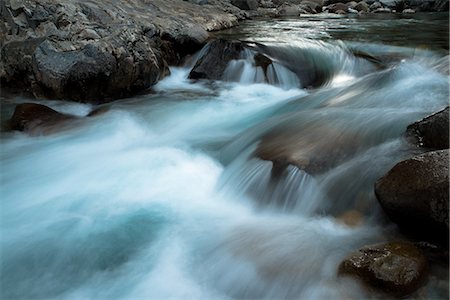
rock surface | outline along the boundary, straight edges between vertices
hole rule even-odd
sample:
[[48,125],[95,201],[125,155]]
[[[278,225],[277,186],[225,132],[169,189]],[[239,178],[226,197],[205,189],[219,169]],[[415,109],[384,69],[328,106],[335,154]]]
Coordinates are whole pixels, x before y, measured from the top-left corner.
[[424,147],[431,148],[436,150],[447,149],[449,148],[449,107],[444,109],[410,125],[407,128],[407,135],[411,136],[415,136],[419,145]]
[[339,267],[339,274],[355,277],[359,279],[372,288],[377,289],[394,296],[407,296],[419,288],[425,279],[427,271],[427,260],[420,250],[411,244],[402,242],[392,242],[392,243],[372,245],[362,248],[351,254],[348,258],[343,261]]
[[357,151],[358,147],[357,142],[360,138],[356,133],[343,133],[336,129],[325,126],[321,127],[317,126],[314,128],[308,128],[301,130],[298,128],[283,128],[270,132],[264,136],[255,151],[254,155],[262,160],[272,161],[273,164],[272,175],[280,175],[288,165],[293,165],[310,174],[319,174],[329,170],[342,162]]
[[222,76],[228,64],[232,60],[239,59],[244,48],[243,43],[236,41],[229,41],[222,39],[218,39],[209,43],[202,56],[198,60],[192,69],[189,75],[189,78],[194,79],[206,79],[217,80],[222,79]]
[[208,37],[208,31],[230,27],[236,25],[238,20],[247,17],[244,12],[227,1],[211,0],[199,10],[200,3],[177,0],[158,0],[152,1],[130,0],[119,5],[101,0],[76,1],[66,0],[26,0],[22,1],[6,0],[0,2],[0,13],[3,23],[0,32],[1,49],[0,72],[0,81],[7,86],[24,88],[32,91],[35,95],[97,103],[129,95],[150,87],[168,73],[167,63],[178,63],[182,56],[196,51],[204,45]]
[[401,162],[394,166],[387,174],[376,182],[375,187],[375,193],[379,202],[389,217],[396,223],[406,232],[418,238],[440,243],[448,246],[449,222],[449,149],[437,151],[429,152]]
[[52,133],[66,127],[69,122],[77,120],[78,118],[74,116],[60,113],[44,105],[33,103],[24,103],[16,106],[14,113],[10,120],[10,127],[12,130],[23,131],[32,135],[39,135],[44,134],[44,135]]

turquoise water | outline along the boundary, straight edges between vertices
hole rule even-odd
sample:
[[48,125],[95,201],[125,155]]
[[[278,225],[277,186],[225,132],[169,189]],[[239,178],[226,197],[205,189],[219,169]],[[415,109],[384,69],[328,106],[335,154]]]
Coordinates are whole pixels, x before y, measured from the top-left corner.
[[[256,71],[251,68],[243,69],[241,76],[215,82],[192,82],[187,79],[188,67],[171,68],[172,75],[162,81],[150,93],[104,105],[109,111],[97,117],[86,119],[76,127],[47,136],[30,136],[19,132],[1,134],[1,169],[1,244],[2,299],[230,299],[234,298],[313,299],[383,298],[364,289],[358,282],[336,276],[337,266],[348,253],[366,244],[401,238],[395,227],[385,218],[373,194],[373,183],[397,162],[419,151],[402,137],[407,125],[448,104],[448,75],[441,71],[446,54],[442,46],[449,38],[440,34],[448,29],[440,19],[394,19],[380,23],[379,19],[324,19],[316,16],[296,20],[256,20],[245,22],[238,28],[220,34],[265,42],[282,42],[286,55],[295,57],[296,53],[304,51],[330,71],[330,80],[317,89],[303,89],[301,83],[279,86],[249,80]],[[281,179],[273,180],[271,173],[272,163],[255,158],[254,151],[264,138],[279,148],[334,149],[345,152],[345,158],[334,163],[325,171],[312,175],[291,166]],[[446,298],[448,290],[448,270],[439,270],[421,292],[425,298]],[[400,27],[398,22],[408,24],[433,24],[422,33],[432,32],[428,47],[422,47],[421,32],[409,39],[415,46],[402,45],[399,34],[408,35],[410,31],[387,30]],[[62,112],[85,116],[95,107],[85,104],[47,100],[42,103]],[[350,54],[355,48],[378,57],[390,56],[382,70]],[[34,100],[21,96],[2,95],[2,115],[12,111],[15,104]],[[357,211],[361,219],[356,226],[344,225],[342,215],[350,211]],[[377,26],[384,28],[374,40],[373,32]]]

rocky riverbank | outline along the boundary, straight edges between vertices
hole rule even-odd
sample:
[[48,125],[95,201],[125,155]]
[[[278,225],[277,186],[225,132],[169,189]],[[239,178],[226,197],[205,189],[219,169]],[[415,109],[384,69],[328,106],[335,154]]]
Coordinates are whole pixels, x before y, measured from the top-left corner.
[[235,26],[240,20],[257,16],[269,17],[296,16],[306,13],[352,13],[385,12],[442,11],[448,9],[448,0],[410,1],[392,1],[384,0],[377,2],[371,0],[355,2],[328,0],[260,0],[233,0],[229,1],[207,0],[199,1],[165,0],[145,1],[133,0],[117,5],[101,0],[79,1],[64,1],[44,0],[31,1],[5,0],[0,3],[0,40],[1,44],[0,79],[3,87],[19,88],[30,92],[39,98],[69,99],[84,102],[99,103],[135,94],[152,86],[169,73],[168,65],[178,65],[185,56],[198,51],[206,42],[210,36],[209,32]]
[[0,22],[1,57],[0,76],[3,86],[29,89],[37,97],[63,98],[85,102],[101,102],[130,95],[149,87],[168,74],[168,65],[178,64],[184,56],[200,49],[209,37],[208,31],[218,30],[236,25],[238,20],[247,17],[246,13],[226,1],[209,1],[208,5],[201,5],[191,2],[178,0],[164,1],[128,1],[119,5],[100,0],[84,1],[55,1],[51,0],[25,1],[8,0],[0,2],[0,10],[3,22]]

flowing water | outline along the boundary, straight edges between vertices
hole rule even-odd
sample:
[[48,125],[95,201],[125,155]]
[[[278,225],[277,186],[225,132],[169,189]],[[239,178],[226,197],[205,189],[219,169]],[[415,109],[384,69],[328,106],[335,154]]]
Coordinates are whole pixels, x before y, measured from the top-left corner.
[[[221,299],[241,298],[300,299],[355,299],[384,297],[367,291],[355,280],[337,277],[337,267],[346,255],[364,245],[402,238],[383,214],[373,194],[373,183],[399,161],[419,151],[403,137],[407,125],[447,105],[449,96],[448,55],[448,14],[429,17],[397,18],[382,21],[369,18],[321,18],[316,16],[293,20],[253,20],[220,35],[260,43],[283,59],[274,62],[267,78],[253,65],[251,48],[227,67],[223,82],[188,81],[189,67],[171,68],[172,75],[160,82],[151,93],[107,104],[108,111],[94,118],[87,118],[72,128],[49,135],[31,136],[16,132],[1,132],[1,299]],[[278,175],[271,162],[259,159],[255,154],[264,145],[307,159],[312,153],[321,163],[321,168],[310,174],[290,165]],[[298,58],[306,58],[325,79],[321,87],[309,88],[295,76]],[[449,274],[441,270],[443,274],[433,276],[421,293],[424,298],[447,298]],[[47,100],[40,102],[62,112],[85,116],[94,108],[90,105]],[[2,119],[9,117],[16,103],[35,101],[25,97],[2,95]],[[383,58],[375,64],[369,58]]]

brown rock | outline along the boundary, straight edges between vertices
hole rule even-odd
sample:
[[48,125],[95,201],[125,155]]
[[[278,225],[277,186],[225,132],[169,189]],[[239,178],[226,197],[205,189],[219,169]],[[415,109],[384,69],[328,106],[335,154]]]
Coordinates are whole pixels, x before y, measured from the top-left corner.
[[256,157],[273,162],[273,175],[280,175],[288,165],[293,165],[301,169],[310,174],[316,174],[324,172],[339,164],[356,151],[357,147],[355,143],[360,137],[355,133],[343,133],[335,129],[324,126],[322,127],[308,128],[302,131],[295,129],[282,129],[273,131],[263,137],[255,152]]
[[69,121],[73,121],[77,119],[77,117],[60,113],[44,105],[33,103],[24,103],[16,106],[14,113],[10,120],[10,128],[13,130],[23,131],[32,135],[49,134],[62,129],[67,125]]
[[401,162],[394,166],[387,174],[376,182],[375,187],[375,193],[380,204],[391,219],[396,223],[406,232],[416,237],[441,243],[448,246],[449,222],[449,149],[437,151],[429,152]]
[[411,244],[402,242],[391,242],[393,243],[380,244],[364,247],[353,253],[349,257],[343,261],[339,267],[339,274],[358,278],[370,287],[395,296],[407,296],[419,288],[425,279],[427,272],[427,260],[420,250]]

